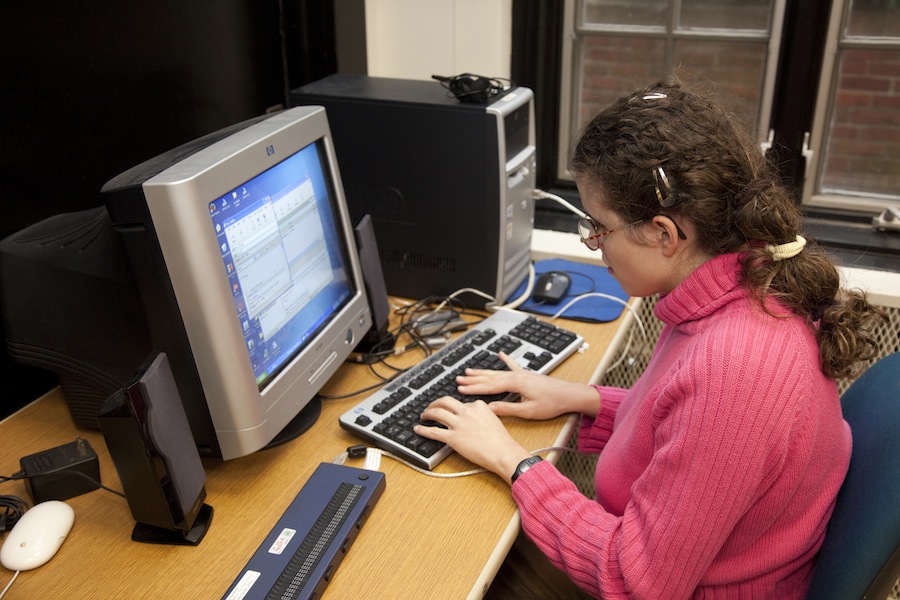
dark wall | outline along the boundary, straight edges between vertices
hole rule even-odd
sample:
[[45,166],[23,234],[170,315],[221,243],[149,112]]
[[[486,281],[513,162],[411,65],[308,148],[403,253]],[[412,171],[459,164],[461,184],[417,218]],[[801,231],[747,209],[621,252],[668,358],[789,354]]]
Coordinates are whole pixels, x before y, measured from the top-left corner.
[[[129,167],[188,140],[285,104],[287,90],[336,71],[332,3],[325,0],[159,0],[150,3],[133,0],[93,0],[89,2],[50,1],[46,2],[3,2],[0,12],[4,33],[0,38],[0,66],[3,78],[0,90],[0,239],[54,214],[79,210],[99,205],[99,189],[105,181]],[[0,354],[0,417],[55,385],[53,376],[12,363],[5,352],[5,337]]]

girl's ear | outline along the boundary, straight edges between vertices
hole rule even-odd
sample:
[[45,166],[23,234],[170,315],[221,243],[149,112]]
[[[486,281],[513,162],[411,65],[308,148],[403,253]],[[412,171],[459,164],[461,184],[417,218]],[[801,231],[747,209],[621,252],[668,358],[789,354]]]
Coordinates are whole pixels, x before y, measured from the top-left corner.
[[663,251],[664,256],[668,257],[672,257],[678,249],[680,243],[685,241],[679,237],[679,231],[674,221],[669,217],[662,215],[657,215],[651,219],[652,235],[653,239]]

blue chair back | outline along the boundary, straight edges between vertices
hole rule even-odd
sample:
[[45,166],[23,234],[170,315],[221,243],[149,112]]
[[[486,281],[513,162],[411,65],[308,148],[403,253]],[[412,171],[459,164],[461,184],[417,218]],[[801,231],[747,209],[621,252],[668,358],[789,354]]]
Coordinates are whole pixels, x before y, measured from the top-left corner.
[[877,361],[848,388],[841,399],[843,413],[853,432],[853,449],[848,474],[837,498],[836,504],[817,563],[807,600],[851,600],[863,598],[885,600],[900,572],[900,353],[894,353]]

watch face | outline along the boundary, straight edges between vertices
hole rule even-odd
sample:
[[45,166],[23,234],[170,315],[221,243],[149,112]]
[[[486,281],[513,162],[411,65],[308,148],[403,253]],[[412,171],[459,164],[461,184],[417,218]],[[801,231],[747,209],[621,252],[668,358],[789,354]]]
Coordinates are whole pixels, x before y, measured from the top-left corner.
[[543,460],[540,456],[533,456],[528,458],[527,458],[520,462],[511,478],[511,482],[515,482],[517,478],[534,465]]

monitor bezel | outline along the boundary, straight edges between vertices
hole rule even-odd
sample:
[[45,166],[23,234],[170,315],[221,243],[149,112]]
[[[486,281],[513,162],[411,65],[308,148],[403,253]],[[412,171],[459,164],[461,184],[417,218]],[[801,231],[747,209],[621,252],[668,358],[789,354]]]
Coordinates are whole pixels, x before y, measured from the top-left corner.
[[[141,185],[183,323],[223,459],[249,454],[269,444],[310,401],[369,329],[371,320],[353,233],[325,110],[320,107],[297,107],[269,117],[200,150],[155,175]],[[346,245],[353,296],[309,344],[285,366],[262,390],[258,388],[234,306],[232,294],[222,261],[215,230],[209,215],[209,203],[313,143],[322,143],[327,161],[325,177],[331,180],[339,232]]]

